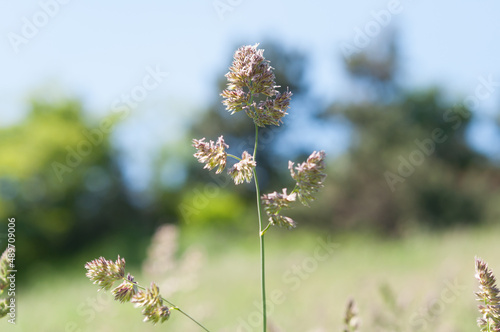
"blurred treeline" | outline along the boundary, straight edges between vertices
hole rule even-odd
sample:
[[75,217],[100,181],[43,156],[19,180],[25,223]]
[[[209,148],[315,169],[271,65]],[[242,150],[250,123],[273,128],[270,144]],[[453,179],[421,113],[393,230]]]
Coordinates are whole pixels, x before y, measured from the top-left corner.
[[[369,230],[381,235],[403,235],[408,231],[422,227],[433,228],[494,222],[498,213],[500,173],[498,167],[470,147],[466,140],[467,129],[474,116],[457,95],[455,100],[445,96],[442,89],[434,87],[408,92],[399,83],[403,77],[398,45],[393,37],[385,42],[350,57],[331,60],[344,62],[346,75],[356,97],[327,103],[328,96],[315,96],[308,87],[308,54],[271,42],[260,44],[276,73],[277,83],[293,92],[293,103],[282,127],[262,129],[260,133],[260,146],[265,148],[258,153],[259,175],[264,192],[279,190],[284,186],[292,187],[288,169],[288,156],[301,163],[317,147],[312,144],[295,144],[287,138],[309,135],[321,137],[322,131],[333,130],[340,124],[350,127],[350,144],[341,156],[329,159],[327,184],[319,199],[308,209],[303,208],[292,213],[300,225],[335,230]],[[16,217],[18,254],[27,263],[41,258],[66,256],[111,237],[119,237],[133,246],[139,238],[147,239],[161,223],[179,223],[194,227],[255,228],[254,187],[250,183],[235,187],[226,176],[207,172],[192,157],[191,139],[205,137],[214,141],[223,133],[230,152],[237,155],[253,146],[254,125],[244,114],[228,115],[218,95],[225,85],[225,69],[217,74],[213,103],[192,124],[178,141],[165,146],[155,160],[152,180],[147,191],[148,200],[138,205],[137,198],[142,193],[132,192],[124,178],[121,164],[111,138],[122,117],[119,113],[91,121],[80,100],[70,99],[55,102],[39,98],[32,99],[30,112],[22,122],[9,127],[0,128],[0,224],[5,226],[8,217]],[[184,165],[186,180],[182,186],[165,187],[160,179],[165,164],[174,157]],[[306,127],[298,133],[291,132],[289,122],[302,121]],[[229,67],[233,50],[228,50],[227,62],[225,68]],[[0,231],[3,245],[6,231]]]

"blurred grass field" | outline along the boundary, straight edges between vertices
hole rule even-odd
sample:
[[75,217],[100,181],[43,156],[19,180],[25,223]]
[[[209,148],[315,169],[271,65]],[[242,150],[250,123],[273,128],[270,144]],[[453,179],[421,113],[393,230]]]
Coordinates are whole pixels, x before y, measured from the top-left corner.
[[[341,331],[346,302],[352,296],[357,302],[362,322],[361,331],[477,331],[476,322],[477,313],[474,292],[478,288],[474,275],[474,256],[478,255],[487,261],[494,272],[500,275],[500,254],[497,236],[499,228],[461,229],[439,233],[422,233],[403,239],[382,239],[364,234],[327,234],[299,228],[293,231],[272,230],[266,236],[267,298],[276,297],[278,303],[268,303],[269,318],[276,331],[303,332]],[[202,331],[178,312],[173,312],[170,320],[162,325],[143,324],[140,309],[113,301],[108,293],[99,292],[85,276],[84,261],[97,258],[100,247],[60,266],[43,265],[22,284],[18,285],[16,325],[9,324],[6,319],[0,321],[0,331]],[[169,297],[171,301],[199,320],[212,331],[259,331],[250,327],[259,321],[260,297],[258,239],[236,234],[215,233],[208,231],[189,231],[181,233],[178,258],[194,244],[203,254],[204,258],[196,270],[195,282],[187,289],[177,291]],[[126,268],[146,287],[151,281],[141,274],[139,265]],[[103,254],[121,250],[119,245]],[[333,243],[329,250],[324,248],[327,242]]]

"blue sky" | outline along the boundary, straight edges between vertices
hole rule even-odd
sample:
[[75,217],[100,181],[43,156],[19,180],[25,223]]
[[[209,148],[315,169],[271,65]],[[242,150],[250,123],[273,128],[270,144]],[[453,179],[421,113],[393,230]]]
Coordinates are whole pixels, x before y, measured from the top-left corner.
[[[119,143],[133,160],[142,160],[154,151],[159,142],[165,142],[182,134],[179,130],[194,117],[205,104],[218,97],[213,88],[214,76],[229,66],[229,56],[235,43],[254,43],[270,38],[283,41],[287,45],[307,52],[313,61],[308,76],[312,91],[328,101],[346,99],[352,95],[341,65],[341,45],[355,44],[356,31],[370,29],[375,36],[368,41],[373,43],[377,34],[377,24],[382,32],[390,26],[398,28],[403,52],[404,84],[409,87],[445,86],[450,95],[463,99],[474,94],[482,76],[500,82],[500,2],[492,0],[471,2],[390,0],[382,1],[287,1],[239,0],[165,1],[27,0],[22,1],[0,0],[0,97],[2,101],[0,112],[0,125],[7,125],[21,119],[27,108],[27,98],[33,95],[49,96],[64,94],[81,98],[94,118],[104,117],[113,111],[113,103],[142,84],[149,71],[155,68],[169,74],[140,101],[122,127],[121,132],[135,132],[134,136],[117,133]],[[476,129],[471,132],[470,139],[474,145],[493,155],[499,156],[498,144],[491,144],[491,139],[499,140],[491,124],[492,118],[496,116],[500,98],[500,87],[496,87],[488,97],[480,102],[474,111],[477,116]],[[322,148],[334,154],[342,151],[337,142],[344,140],[341,134],[329,133],[316,149]],[[377,23],[376,16],[381,15],[390,23]],[[144,148],[135,150],[138,140]],[[131,172],[141,173],[139,166]],[[390,12],[390,16],[384,16],[381,11]]]

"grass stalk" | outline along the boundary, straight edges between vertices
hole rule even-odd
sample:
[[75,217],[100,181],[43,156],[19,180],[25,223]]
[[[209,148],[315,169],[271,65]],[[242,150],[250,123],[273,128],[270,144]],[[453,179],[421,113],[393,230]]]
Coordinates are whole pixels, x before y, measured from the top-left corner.
[[[265,255],[264,236],[262,220],[261,214],[260,195],[260,191],[256,169],[253,170],[256,190],[257,209],[259,225],[260,250],[261,272],[261,282],[262,304],[263,332],[266,332],[267,326],[267,317],[266,298],[265,275]],[[255,125],[255,142],[254,149],[253,158],[255,161],[258,143],[258,127],[259,126]]]

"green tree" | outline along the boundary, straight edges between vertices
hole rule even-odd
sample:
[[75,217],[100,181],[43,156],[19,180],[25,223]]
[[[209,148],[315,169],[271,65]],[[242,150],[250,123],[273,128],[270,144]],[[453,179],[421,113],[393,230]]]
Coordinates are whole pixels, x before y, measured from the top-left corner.
[[333,120],[339,118],[347,119],[352,126],[353,131],[351,144],[345,156],[339,160],[332,171],[332,183],[329,205],[330,221],[339,226],[349,226],[362,225],[378,229],[385,233],[400,233],[407,227],[418,223],[433,226],[476,223],[483,219],[487,193],[482,191],[488,179],[484,172],[494,170],[487,160],[471,148],[466,141],[466,130],[473,116],[461,102],[449,103],[439,89],[429,89],[421,91],[406,91],[397,83],[400,67],[397,43],[393,34],[383,42],[345,61],[345,67],[361,97],[357,101],[332,104],[321,116],[325,119]]
[[0,129],[0,225],[5,225],[9,216],[17,219],[17,257],[26,263],[39,259],[55,258],[73,253],[80,248],[101,239],[112,232],[134,229],[137,233],[148,228],[139,210],[131,204],[108,137],[118,117],[109,116],[101,120],[97,125],[88,123],[85,118],[80,102],[73,100],[63,100],[55,102],[48,102],[41,99],[34,99],[31,104],[31,110],[25,119],[19,124]]

